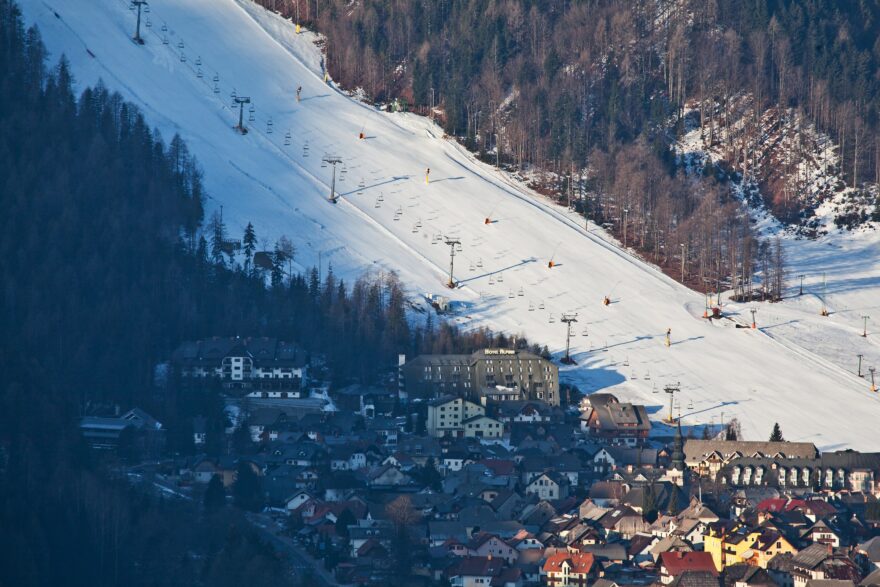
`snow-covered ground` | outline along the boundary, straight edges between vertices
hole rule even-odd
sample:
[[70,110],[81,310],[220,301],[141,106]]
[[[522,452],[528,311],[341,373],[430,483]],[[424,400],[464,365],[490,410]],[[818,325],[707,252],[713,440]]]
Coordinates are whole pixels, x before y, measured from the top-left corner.
[[[80,84],[104,83],[139,105],[167,139],[179,131],[205,169],[210,210],[221,205],[229,230],[240,234],[249,220],[267,240],[287,234],[297,246],[299,267],[332,261],[335,271],[349,278],[368,270],[396,270],[416,298],[425,291],[449,295],[461,309],[455,319],[464,325],[484,324],[540,342],[560,353],[565,343],[562,312],[578,312],[571,345],[578,365],[563,368],[563,377],[588,392],[601,390],[647,404],[657,420],[665,415],[665,384],[680,382],[679,410],[687,427],[739,418],[746,439],[765,439],[777,420],[788,439],[813,441],[822,448],[880,449],[880,400],[855,373],[854,350],[865,350],[867,364],[880,365],[876,334],[866,340],[857,335],[858,314],[872,312],[880,325],[880,245],[874,235],[797,246],[796,269],[808,275],[805,297],[759,309],[760,330],[734,328],[749,321],[747,306],[726,305],[733,319],[709,323],[701,318],[705,299],[625,252],[595,226],[586,231],[580,220],[474,159],[427,120],[410,114],[387,114],[353,100],[324,82],[313,34],[295,35],[292,25],[244,0],[151,0],[145,47],[130,42],[135,20],[126,0],[21,0],[26,18],[38,24],[54,57],[66,52]],[[253,100],[255,111],[250,133],[242,137],[231,130],[237,118],[230,105],[232,90]],[[460,289],[443,291],[450,251],[436,236],[458,236],[463,246],[455,258]],[[331,170],[320,164],[324,154],[338,155],[345,162],[336,184],[343,197],[336,206],[327,202]],[[820,271],[827,271],[829,319],[817,316],[816,283]],[[672,346],[664,346],[666,328],[672,328]],[[295,88],[302,85],[302,102],[296,103]],[[606,308],[600,302],[606,294],[614,301]]]

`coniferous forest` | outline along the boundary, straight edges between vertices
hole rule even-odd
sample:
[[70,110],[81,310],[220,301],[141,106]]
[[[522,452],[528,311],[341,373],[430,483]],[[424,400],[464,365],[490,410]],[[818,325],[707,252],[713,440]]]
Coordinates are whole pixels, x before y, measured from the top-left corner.
[[172,429],[193,411],[192,399],[153,389],[154,370],[184,340],[216,335],[275,336],[324,355],[339,381],[374,381],[395,364],[399,352],[471,350],[493,339],[504,346],[508,342],[484,330],[464,335],[443,323],[414,326],[406,320],[404,290],[394,275],[369,275],[349,285],[329,273],[321,284],[317,271],[292,276],[283,269],[294,252],[279,242],[269,271],[255,269],[250,259],[232,264],[221,248],[227,234],[219,216],[203,227],[203,194],[200,168],[179,136],[167,140],[151,129],[138,109],[101,86],[79,89],[64,58],[50,64],[37,29],[25,30],[15,2],[0,0],[0,281],[2,288],[0,307],[0,499],[0,585],[194,585],[285,584],[280,565],[236,511],[202,512],[195,506],[145,497],[116,481],[82,444],[77,428],[78,418],[92,405],[140,406]]

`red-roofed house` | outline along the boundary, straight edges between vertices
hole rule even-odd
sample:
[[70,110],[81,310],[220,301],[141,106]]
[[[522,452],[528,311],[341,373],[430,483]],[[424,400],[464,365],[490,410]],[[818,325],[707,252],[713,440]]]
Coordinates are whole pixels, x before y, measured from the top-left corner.
[[574,586],[585,587],[594,576],[594,556],[590,553],[579,553],[559,552],[548,557],[541,572],[548,587],[563,587]]
[[806,505],[805,501],[797,499],[775,498],[770,498],[762,501],[757,505],[757,511],[762,512],[786,512]]
[[660,558],[660,563],[661,581],[664,585],[670,583],[679,575],[687,571],[703,571],[712,573],[714,576],[718,576],[718,571],[714,563],[711,552],[683,552],[671,551],[661,553]]
[[499,558],[467,556],[463,558],[447,569],[446,574],[452,587],[486,587],[492,584],[493,580],[501,574],[504,568],[504,560]]
[[492,471],[495,476],[510,476],[515,474],[515,464],[513,460],[499,459],[482,459],[476,462],[485,466]]

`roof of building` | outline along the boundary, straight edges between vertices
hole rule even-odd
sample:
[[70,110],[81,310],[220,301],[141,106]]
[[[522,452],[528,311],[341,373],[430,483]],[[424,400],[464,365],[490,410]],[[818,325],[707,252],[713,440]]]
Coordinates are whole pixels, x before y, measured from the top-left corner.
[[704,571],[712,573],[717,578],[718,572],[714,564],[711,553],[707,552],[687,552],[673,551],[661,553],[660,558],[660,564],[670,576],[676,576],[686,571]]
[[464,557],[449,569],[447,573],[449,577],[462,576],[491,577],[499,575],[503,568],[505,562],[504,559],[499,558],[475,556]]
[[589,574],[595,562],[594,556],[590,553],[577,553],[559,552],[548,557],[543,566],[544,573],[557,573],[562,572],[563,565],[568,565],[569,569],[569,573],[585,574]]
[[675,577],[669,585],[672,587],[719,587],[720,583],[719,575],[708,571],[698,571],[686,570]]
[[810,545],[793,556],[792,563],[796,566],[808,569],[812,569],[816,567],[831,556],[830,548],[826,544],[816,543]]
[[738,441],[716,440],[688,439],[685,443],[684,449],[686,461],[690,463],[701,461],[704,457],[715,452],[719,453],[722,457],[727,458],[737,453],[743,457],[751,457],[755,455],[767,457],[773,457],[780,454],[787,458],[815,458],[819,452],[813,443],[802,442]]
[[215,337],[208,339],[184,342],[173,352],[172,359],[179,364],[196,364],[213,365],[217,364],[226,356],[249,356],[258,364],[271,365],[282,367],[304,367],[307,363],[305,351],[297,345],[267,337],[244,338],[236,337]]

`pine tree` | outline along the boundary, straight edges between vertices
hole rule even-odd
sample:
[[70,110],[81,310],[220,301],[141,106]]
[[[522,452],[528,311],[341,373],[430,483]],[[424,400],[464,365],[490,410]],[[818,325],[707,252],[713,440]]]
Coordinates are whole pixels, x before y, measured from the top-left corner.
[[245,230],[243,239],[245,260],[244,261],[244,273],[249,276],[253,274],[252,260],[256,247],[257,239],[253,225],[250,221]]
[[257,511],[261,508],[263,501],[261,494],[260,479],[253,470],[249,462],[243,460],[239,462],[237,470],[237,477],[234,485],[233,492],[236,506],[243,509],[251,511]]
[[279,287],[283,284],[284,268],[284,264],[286,260],[284,252],[279,248],[279,244],[276,242],[272,257],[271,284],[274,287]]
[[215,211],[209,225],[209,229],[211,236],[211,259],[214,264],[220,266],[224,266],[223,252],[224,244],[226,238],[225,231],[225,227],[219,212]]
[[772,442],[784,442],[784,438],[782,434],[781,429],[778,422],[774,424],[774,426],[771,435],[769,439]]
[[222,508],[225,504],[226,492],[222,481],[220,475],[215,475],[211,478],[204,496],[204,505],[206,511],[213,512]]

